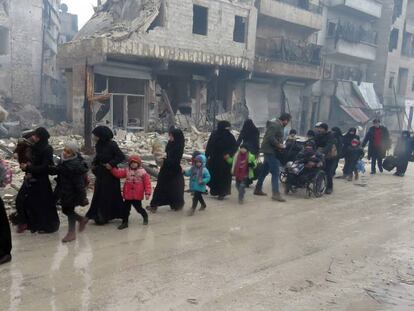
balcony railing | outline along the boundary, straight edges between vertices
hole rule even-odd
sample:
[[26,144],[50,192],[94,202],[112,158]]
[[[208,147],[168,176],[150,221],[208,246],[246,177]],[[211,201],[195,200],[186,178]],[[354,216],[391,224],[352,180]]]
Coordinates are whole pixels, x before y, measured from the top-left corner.
[[281,2],[300,8],[304,10],[310,11],[310,12],[318,14],[322,14],[323,8],[321,5],[316,5],[312,3],[308,0],[272,0]]
[[328,21],[328,37],[335,38],[335,42],[337,42],[341,39],[348,42],[353,43],[367,43],[372,45],[376,45],[378,36],[377,32],[365,30],[362,26],[356,26],[350,23],[343,23],[339,22],[337,23]]
[[270,38],[272,39],[256,38],[256,52],[257,56],[265,57],[277,61],[300,64],[320,66],[321,62],[321,46],[316,45],[303,42],[298,42],[287,39],[283,37]]

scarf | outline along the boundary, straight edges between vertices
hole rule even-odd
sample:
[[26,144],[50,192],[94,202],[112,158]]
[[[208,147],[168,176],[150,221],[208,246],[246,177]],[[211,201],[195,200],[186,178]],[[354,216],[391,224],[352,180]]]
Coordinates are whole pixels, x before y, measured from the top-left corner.
[[242,154],[243,153],[239,153],[236,160],[235,170],[234,174],[237,180],[238,181],[242,181],[248,177],[248,169],[249,171],[248,164],[248,153]]

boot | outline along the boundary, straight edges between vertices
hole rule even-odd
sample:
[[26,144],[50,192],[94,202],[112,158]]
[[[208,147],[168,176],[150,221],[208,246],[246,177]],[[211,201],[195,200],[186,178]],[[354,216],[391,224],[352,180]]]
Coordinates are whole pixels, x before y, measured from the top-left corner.
[[286,200],[282,197],[280,193],[274,193],[272,197],[273,202],[274,201],[281,202],[286,202]]
[[143,223],[143,225],[148,225],[148,218],[144,218]]
[[122,223],[118,228],[118,230],[122,230],[128,228],[128,220],[123,220]]
[[267,194],[263,192],[261,188],[256,187],[254,193],[254,195],[259,196],[267,196]]
[[80,233],[84,231],[86,226],[89,221],[90,220],[86,217],[82,217],[79,221],[78,232]]
[[349,176],[348,174],[347,180],[350,182],[354,181],[353,180],[353,176],[351,173]]
[[201,204],[201,206],[199,210],[200,211],[204,211],[206,209],[207,205],[204,203],[205,204]]
[[67,243],[76,240],[76,221],[73,215],[68,217],[69,228],[68,232],[64,238],[62,240],[63,243]]

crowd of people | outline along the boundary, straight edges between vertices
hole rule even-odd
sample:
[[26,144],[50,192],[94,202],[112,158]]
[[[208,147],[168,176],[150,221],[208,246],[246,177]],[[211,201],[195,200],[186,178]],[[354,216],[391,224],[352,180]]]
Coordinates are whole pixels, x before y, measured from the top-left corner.
[[[82,156],[76,142],[67,142],[58,162],[54,161],[53,149],[48,142],[50,136],[46,128],[39,128],[19,140],[16,157],[19,161],[21,170],[25,172],[25,178],[16,199],[17,216],[13,218],[19,234],[28,230],[33,233],[53,233],[59,230],[60,224],[57,206],[60,205],[68,220],[68,232],[61,242],[66,243],[76,240],[76,234],[84,231],[89,221],[94,221],[96,225],[104,225],[114,219],[120,219],[119,231],[127,228],[132,205],[142,217],[144,226],[149,224],[149,216],[142,203],[144,199],[151,200],[147,210],[154,213],[162,206],[168,206],[176,212],[184,208],[185,176],[189,177],[189,184],[193,199],[188,215],[193,216],[199,204],[201,212],[208,207],[203,197],[208,193],[220,200],[231,194],[233,177],[238,195],[238,204],[244,204],[246,189],[257,180],[253,195],[266,196],[263,187],[266,177],[271,174],[272,201],[286,202],[280,191],[280,170],[289,162],[301,163],[306,171],[323,170],[326,176],[326,194],[332,194],[334,187],[334,179],[341,157],[345,162],[342,175],[337,178],[359,179],[359,164],[364,156],[364,147],[368,144],[368,157],[371,161],[371,175],[383,170],[383,161],[392,144],[389,132],[381,123],[379,119],[375,119],[362,142],[355,128],[349,129],[344,136],[338,127],[330,129],[326,123],[317,123],[314,130],[308,130],[306,142],[300,143],[296,138],[297,133],[293,128],[285,140],[285,129],[291,121],[291,116],[285,112],[277,119],[268,122],[262,143],[260,145],[260,132],[251,119],[246,120],[237,141],[232,133],[230,122],[220,121],[208,140],[205,152],[194,151],[191,167],[185,168],[181,166],[185,144],[184,134],[180,129],[172,128],[169,133],[169,140],[165,150],[166,154],[158,176],[156,187],[152,193],[150,177],[143,167],[140,157],[136,154],[126,157],[113,139],[113,132],[107,126],[98,126],[92,131],[96,152],[90,168],[95,177],[94,192],[90,206],[85,216],[78,215],[76,207],[89,205],[87,194],[89,168]],[[413,142],[408,131],[404,131],[395,148],[397,176],[404,176],[413,151]],[[0,198],[0,264],[11,261],[11,239],[10,228],[4,205]],[[10,178],[5,161],[0,164],[0,186],[5,186]],[[56,186],[53,190],[49,176],[56,176]],[[125,182],[121,191],[121,178]]]

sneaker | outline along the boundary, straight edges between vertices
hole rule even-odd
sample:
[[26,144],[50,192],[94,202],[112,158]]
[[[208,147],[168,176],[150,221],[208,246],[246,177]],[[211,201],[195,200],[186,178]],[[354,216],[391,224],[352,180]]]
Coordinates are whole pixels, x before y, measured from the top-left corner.
[[286,200],[282,197],[280,193],[275,193],[274,195],[273,193],[272,199],[273,201],[282,202],[286,202]]
[[6,254],[8,255],[5,255],[1,257],[0,258],[0,265],[10,262],[12,260],[12,256],[10,254]]
[[193,216],[195,212],[195,208],[191,208],[188,212],[187,215],[191,217],[192,216]]
[[259,196],[267,196],[266,192],[265,194],[261,189],[255,189],[254,194],[254,195]]
[[333,189],[329,188],[327,190],[326,188],[325,194],[329,195],[333,193]]
[[122,223],[118,228],[118,230],[122,230],[128,228],[128,222],[122,222]]

